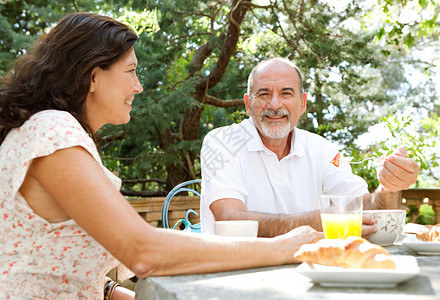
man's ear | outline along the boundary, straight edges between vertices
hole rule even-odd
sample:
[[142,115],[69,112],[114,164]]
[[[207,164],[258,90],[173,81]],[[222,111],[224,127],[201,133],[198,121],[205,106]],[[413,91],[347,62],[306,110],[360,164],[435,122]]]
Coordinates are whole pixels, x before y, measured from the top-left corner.
[[249,116],[251,116],[250,111],[250,99],[247,93],[245,93],[243,98],[245,105],[246,111]]
[[301,105],[302,103],[301,115],[305,112],[307,105],[307,95],[308,94],[304,93],[302,95],[301,103],[302,101]]

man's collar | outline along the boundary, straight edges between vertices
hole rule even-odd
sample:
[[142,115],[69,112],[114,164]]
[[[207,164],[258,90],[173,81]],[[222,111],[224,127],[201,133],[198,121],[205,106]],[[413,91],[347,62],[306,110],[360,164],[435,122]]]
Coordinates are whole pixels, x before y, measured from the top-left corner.
[[301,130],[295,127],[292,133],[291,145],[291,149],[289,155],[287,156],[296,156],[301,157],[305,155],[304,140],[304,132]]
[[263,143],[256,127],[252,118],[251,116],[248,120],[245,120],[244,125],[245,125],[245,129],[250,136],[251,137],[247,143],[247,147],[248,151],[260,151],[265,149],[265,147]]

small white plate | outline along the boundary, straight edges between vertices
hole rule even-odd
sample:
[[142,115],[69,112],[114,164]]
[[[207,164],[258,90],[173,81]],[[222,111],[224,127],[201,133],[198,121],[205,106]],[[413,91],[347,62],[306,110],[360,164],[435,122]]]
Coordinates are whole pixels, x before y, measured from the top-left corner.
[[396,255],[391,257],[396,264],[396,269],[370,269],[334,267],[330,266],[314,265],[314,269],[309,263],[303,263],[297,267],[297,271],[301,274],[309,278],[314,282],[325,287],[361,287],[384,288],[394,287],[398,284],[407,280],[417,275],[420,271],[416,260],[413,256]]
[[427,228],[423,225],[412,223],[408,223],[404,225],[402,233],[407,234],[415,234],[423,230]]
[[419,254],[428,255],[440,255],[440,242],[427,242],[418,240],[416,236],[414,235],[407,235],[401,242],[403,245],[416,252]]

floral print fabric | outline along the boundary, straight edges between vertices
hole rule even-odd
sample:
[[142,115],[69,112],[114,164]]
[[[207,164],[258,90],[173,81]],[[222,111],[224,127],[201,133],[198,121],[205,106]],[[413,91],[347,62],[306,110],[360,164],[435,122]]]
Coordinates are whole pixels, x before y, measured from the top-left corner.
[[34,158],[50,155],[58,150],[76,146],[80,146],[87,150],[102,167],[116,188],[120,189],[120,180],[102,165],[97,149],[93,141],[75,118],[67,112],[48,110],[34,115],[20,127],[11,131],[0,147],[0,245],[0,298],[24,299],[102,299],[106,273],[119,264],[108,252],[72,220],[59,223],[51,223],[34,213],[19,192],[29,166]]

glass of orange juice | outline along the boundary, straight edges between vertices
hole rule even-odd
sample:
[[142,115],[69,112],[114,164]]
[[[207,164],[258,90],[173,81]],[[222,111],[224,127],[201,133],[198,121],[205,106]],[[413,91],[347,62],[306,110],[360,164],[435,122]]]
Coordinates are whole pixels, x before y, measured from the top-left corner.
[[321,218],[324,234],[326,239],[344,239],[349,236],[361,236],[362,216],[363,199],[362,195],[319,195],[320,203]]

